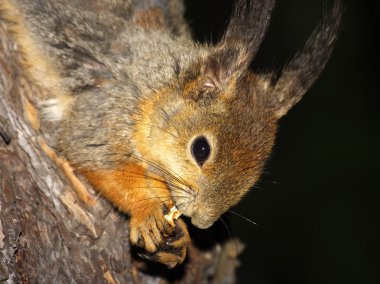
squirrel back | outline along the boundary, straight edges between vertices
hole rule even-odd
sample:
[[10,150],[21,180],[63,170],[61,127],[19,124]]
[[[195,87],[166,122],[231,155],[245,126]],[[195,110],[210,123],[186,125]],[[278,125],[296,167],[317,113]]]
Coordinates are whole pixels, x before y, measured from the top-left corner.
[[[227,210],[238,202],[259,178],[274,143],[278,120],[298,102],[317,78],[331,55],[341,16],[340,1],[336,2],[321,24],[312,34],[302,50],[294,56],[279,75],[255,73],[248,68],[264,37],[275,0],[255,1],[237,1],[226,31],[220,42],[213,46],[202,45],[192,41],[184,21],[172,12],[173,0],[164,1],[169,8],[156,9],[149,6],[150,1],[88,1],[6,0],[0,7],[8,18],[15,16],[14,30],[31,76],[49,94],[42,107],[43,122],[56,124],[54,148],[100,192],[123,211],[131,215],[131,241],[154,254],[165,240],[165,214],[173,205],[199,228],[208,228]],[[173,266],[184,259],[187,235],[185,226],[176,224],[181,233],[172,228],[182,242],[175,243],[182,248],[170,252],[178,258],[169,258],[167,253],[155,259]],[[146,200],[156,200],[155,206],[149,206]],[[180,11],[182,6],[177,2],[176,6]]]

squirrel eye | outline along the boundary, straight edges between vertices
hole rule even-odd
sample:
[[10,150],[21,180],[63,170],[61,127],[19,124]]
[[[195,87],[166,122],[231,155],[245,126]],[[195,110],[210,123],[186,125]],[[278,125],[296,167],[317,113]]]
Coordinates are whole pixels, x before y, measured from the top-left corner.
[[192,154],[196,161],[199,166],[202,166],[209,156],[211,151],[210,146],[208,142],[205,137],[201,136],[195,139],[192,144],[191,147]]

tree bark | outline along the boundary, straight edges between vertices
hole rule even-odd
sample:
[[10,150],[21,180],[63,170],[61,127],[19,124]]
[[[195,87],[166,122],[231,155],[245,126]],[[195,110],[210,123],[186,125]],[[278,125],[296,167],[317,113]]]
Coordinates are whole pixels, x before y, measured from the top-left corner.
[[[89,189],[90,197],[97,201],[91,207],[80,200],[67,178],[41,147],[44,137],[38,130],[37,122],[33,114],[41,92],[25,75],[20,64],[20,55],[5,22],[0,22],[0,281],[11,283],[234,283],[235,268],[238,264],[237,256],[241,246],[234,240],[223,242],[216,240],[210,231],[195,230],[191,235],[198,240],[190,246],[187,261],[180,267],[170,270],[158,265],[152,265],[134,257],[129,242],[128,218],[115,210],[112,206]],[[201,248],[195,243],[201,243]]]

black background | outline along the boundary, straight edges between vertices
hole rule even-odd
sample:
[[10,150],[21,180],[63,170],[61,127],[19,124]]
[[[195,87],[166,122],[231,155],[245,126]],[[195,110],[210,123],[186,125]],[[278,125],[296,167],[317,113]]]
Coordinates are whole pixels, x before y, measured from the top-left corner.
[[[229,221],[232,235],[243,240],[247,246],[240,259],[242,263],[238,275],[240,283],[380,283],[380,218],[379,126],[380,98],[379,85],[379,22],[380,14],[378,1],[367,1],[352,0],[343,2],[345,9],[340,35],[331,59],[318,81],[302,100],[281,122],[276,146],[265,173],[257,187],[233,210],[257,222],[260,226],[253,225],[239,217],[228,214],[223,218]],[[267,36],[253,64],[253,69],[262,70],[281,67],[304,42],[322,17],[324,11],[331,5],[331,1],[315,0],[279,0],[276,6]],[[231,6],[231,1],[200,1],[188,0],[186,14],[198,40],[210,42],[218,39],[228,18]]]

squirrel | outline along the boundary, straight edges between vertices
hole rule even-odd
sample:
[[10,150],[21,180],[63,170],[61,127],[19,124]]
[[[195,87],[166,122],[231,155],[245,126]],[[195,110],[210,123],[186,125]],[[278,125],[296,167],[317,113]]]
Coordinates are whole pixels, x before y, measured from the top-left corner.
[[193,225],[203,229],[210,227],[220,216],[239,201],[259,179],[274,144],[278,122],[302,97],[318,77],[331,55],[338,31],[342,12],[340,1],[336,0],[301,50],[288,62],[281,72],[255,73],[249,68],[265,35],[275,0],[236,0],[228,26],[220,41],[213,46],[195,42],[183,17],[184,6],[180,0],[155,1],[95,0],[2,0],[0,4],[0,18],[9,23],[22,56],[26,72],[48,95],[40,105],[41,125],[49,123],[55,125],[51,146],[105,198],[130,217],[130,242],[145,249],[144,257],[174,267],[184,261],[190,240],[186,225],[182,219],[168,220],[167,216],[174,208],[178,213],[190,218]]

